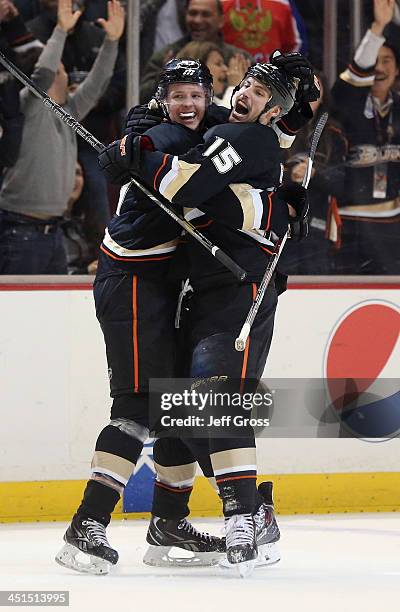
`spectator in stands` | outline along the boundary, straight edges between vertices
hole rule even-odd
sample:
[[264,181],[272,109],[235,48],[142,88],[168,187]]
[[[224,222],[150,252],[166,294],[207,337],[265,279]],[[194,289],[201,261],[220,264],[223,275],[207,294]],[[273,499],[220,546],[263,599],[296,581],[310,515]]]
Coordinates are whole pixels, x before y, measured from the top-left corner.
[[[24,117],[20,110],[19,94],[20,86],[10,74],[1,65],[0,70],[0,177],[4,168],[13,166],[17,162],[22,136]],[[36,45],[31,34],[26,31],[23,21],[19,18],[17,10],[10,0],[0,0],[0,50],[7,56],[16,61],[16,57],[26,49]]]
[[[315,158],[308,190],[310,210],[309,217],[309,234],[307,239],[295,244],[289,240],[286,245],[279,262],[279,269],[286,274],[290,275],[315,274],[321,275],[334,273],[334,269],[332,252],[333,246],[326,236],[327,222],[332,200],[343,198],[344,178],[344,163],[347,153],[347,143],[338,124],[333,119],[329,118],[318,145]],[[319,100],[310,103],[314,115],[312,120],[300,131],[288,152],[289,156],[285,164],[285,175],[287,179],[302,183],[306,170],[311,141],[317,123],[323,113],[329,111],[329,91],[324,77],[320,74],[318,78],[321,94]]]
[[302,43],[296,21],[289,1],[275,0],[222,0],[222,5],[225,18],[223,30],[224,38],[227,42],[247,51],[253,57],[255,62],[268,62],[270,54],[276,49],[280,49],[284,53],[298,51],[302,47]]
[[342,125],[349,145],[349,153],[345,170],[345,193],[338,203],[338,211],[332,219],[332,231],[337,229],[341,247],[335,255],[335,269],[338,274],[400,274],[400,114],[400,96],[394,89],[399,72],[399,59],[394,49],[382,34],[386,26],[392,19],[395,0],[374,0],[374,20],[357,49],[353,60],[334,85],[333,92],[335,113]]
[[230,108],[231,98],[234,87],[240,83],[250,65],[250,61],[241,54],[234,55],[230,60],[229,65],[229,70],[225,63],[224,58],[219,48],[215,43],[198,41],[192,41],[183,47],[176,57],[179,59],[198,59],[207,65],[213,78],[213,83],[214,95],[213,100],[216,104]]
[[185,15],[187,0],[142,0],[140,4],[140,63],[142,75],[148,61],[153,54],[172,44],[183,37],[186,32]]
[[145,73],[141,82],[141,90],[140,94],[141,102],[145,103],[149,101],[155,91],[161,70],[164,64],[173,57],[190,41],[205,41],[215,43],[219,48],[224,58],[225,63],[229,66],[229,60],[235,55],[239,54],[243,55],[241,50],[224,42],[222,36],[222,31],[224,18],[220,0],[188,0],[185,17],[188,34],[174,43],[165,47],[152,55],[146,67]]
[[64,237],[64,247],[66,252],[68,272],[70,274],[94,274],[97,269],[98,244],[91,244],[86,232],[85,215],[80,202],[84,184],[84,178],[82,166],[77,161],[75,172],[75,182],[74,187],[69,199],[67,208],[62,225]]
[[[73,188],[77,153],[76,133],[44,106],[42,100],[25,89],[21,93],[21,105],[26,118],[19,157],[14,167],[7,170],[0,194],[0,222],[1,228],[0,251],[0,274],[51,274],[66,273],[67,269],[60,224]],[[97,102],[111,78],[118,51],[118,41],[124,29],[124,13],[118,0],[110,2],[108,19],[102,23],[106,36],[95,63],[88,76],[74,94],[67,94],[67,74],[60,60],[68,31],[73,27],[80,15],[80,11],[72,12],[71,0],[59,0],[57,24],[40,57],[32,79],[58,103],[79,120],[85,116]]]
[[[110,211],[107,184],[98,167],[96,151],[80,138],[78,144],[78,155],[85,172],[85,186],[83,200],[87,215],[90,220],[92,240],[100,243],[103,237],[105,228],[110,218]],[[115,132],[119,127],[119,110],[124,107],[126,90],[125,83],[126,76],[124,56],[120,49],[114,73],[107,89],[98,101],[96,105],[85,119],[83,125],[102,142],[106,144],[115,139]],[[105,35],[103,29],[81,18],[68,33],[62,57],[62,61],[68,74],[80,72],[87,73],[92,67]],[[46,43],[53,30],[57,19],[57,12],[58,0],[41,0],[42,12],[27,25],[39,40]],[[104,18],[98,18],[97,23],[101,26],[104,22]]]

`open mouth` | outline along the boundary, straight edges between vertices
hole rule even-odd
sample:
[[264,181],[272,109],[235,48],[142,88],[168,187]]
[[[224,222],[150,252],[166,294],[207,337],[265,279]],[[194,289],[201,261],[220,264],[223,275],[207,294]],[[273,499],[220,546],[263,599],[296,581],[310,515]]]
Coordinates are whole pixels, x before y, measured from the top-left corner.
[[249,112],[249,110],[245,102],[241,100],[237,100],[235,104],[235,108],[234,109],[235,113],[239,115],[246,116]]
[[194,119],[196,117],[196,113],[192,111],[193,112],[180,113],[179,116],[182,120],[186,121]]
[[376,81],[381,81],[386,79],[386,75],[382,73],[376,73],[374,78],[375,78]]

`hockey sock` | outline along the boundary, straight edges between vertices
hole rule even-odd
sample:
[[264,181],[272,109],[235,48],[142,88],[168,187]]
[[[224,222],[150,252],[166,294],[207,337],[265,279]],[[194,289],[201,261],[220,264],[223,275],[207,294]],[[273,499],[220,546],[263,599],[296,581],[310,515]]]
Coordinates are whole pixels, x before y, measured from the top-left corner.
[[152,510],[153,515],[166,519],[172,519],[179,520],[185,518],[189,513],[188,504],[193,485],[197,464],[192,454],[179,438],[160,438],[154,443],[153,455],[157,478],[155,483]]
[[109,522],[113,511],[135,467],[143,446],[142,441],[123,431],[111,421],[101,432],[97,440],[94,455],[92,461],[92,475],[86,487],[82,501],[77,513],[95,518],[107,526]]
[[[254,512],[257,497],[256,480],[257,476],[255,447],[251,447],[255,440],[240,439],[242,440],[212,440],[211,443],[214,448],[223,448],[225,449],[211,454],[211,459],[221,499],[222,499],[224,516],[228,517],[238,514],[245,514]],[[228,447],[233,445],[233,449]],[[244,446],[249,443],[248,447]]]

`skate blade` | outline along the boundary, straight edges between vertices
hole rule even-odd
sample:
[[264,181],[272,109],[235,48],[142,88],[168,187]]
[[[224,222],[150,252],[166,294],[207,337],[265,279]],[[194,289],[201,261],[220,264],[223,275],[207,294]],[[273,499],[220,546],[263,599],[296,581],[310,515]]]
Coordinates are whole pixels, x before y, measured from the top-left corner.
[[219,562],[219,567],[226,571],[230,571],[231,574],[235,574],[241,578],[246,578],[250,576],[253,572],[257,564],[258,558],[233,564],[229,562],[226,556]]
[[270,544],[259,545],[258,550],[258,557],[256,567],[261,567],[275,564],[280,561],[281,557],[278,545],[275,543],[268,543]]
[[168,546],[159,546],[149,545],[149,546],[143,558],[143,562],[147,565],[155,567],[208,567],[217,565],[225,553],[213,552],[197,552],[185,550],[178,547]]
[[[84,553],[74,546],[66,543],[56,556],[55,560],[58,564],[78,572],[83,573],[97,575],[103,575],[108,574],[111,566],[111,564],[105,560],[95,556]],[[86,563],[76,558],[78,554],[86,560]]]

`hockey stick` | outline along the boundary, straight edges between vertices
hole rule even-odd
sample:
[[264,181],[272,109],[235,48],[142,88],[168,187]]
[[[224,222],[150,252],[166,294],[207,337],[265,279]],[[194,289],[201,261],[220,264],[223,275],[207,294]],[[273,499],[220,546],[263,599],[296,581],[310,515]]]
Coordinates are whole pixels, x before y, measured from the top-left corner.
[[[289,229],[284,236],[277,243],[274,250],[254,299],[239,335],[235,341],[235,349],[238,351],[244,351],[249,334],[267,288],[274,272],[280,256],[289,234]],[[305,174],[302,182],[302,186],[307,188],[310,180],[314,157],[320,137],[328,119],[328,113],[323,113],[320,118],[317,124],[313,135]]]
[[[21,82],[35,95],[43,101],[44,105],[52,111],[65,123],[78,134],[87,142],[100,154],[106,147],[98,140],[73,117],[69,114],[40,88],[16,66],[0,51],[0,63],[16,78]],[[206,249],[222,264],[233,273],[238,280],[243,281],[246,277],[247,273],[224,252],[199,231],[189,222],[174,211],[163,201],[156,197],[153,192],[143,185],[137,179],[132,177],[130,182],[138,188],[203,246]]]

